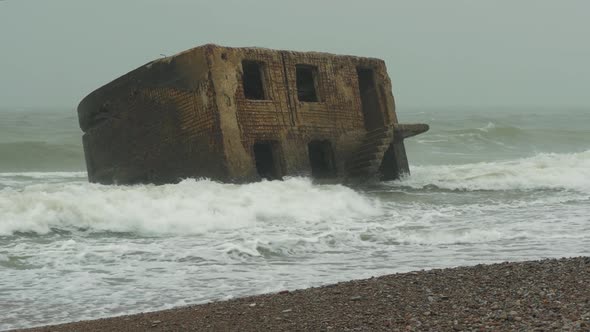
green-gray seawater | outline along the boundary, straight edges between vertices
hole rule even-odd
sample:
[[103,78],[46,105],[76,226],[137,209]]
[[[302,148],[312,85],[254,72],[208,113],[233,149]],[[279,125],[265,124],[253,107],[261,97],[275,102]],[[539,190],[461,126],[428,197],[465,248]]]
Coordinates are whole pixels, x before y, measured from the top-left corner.
[[402,180],[355,187],[315,183],[307,177],[239,185],[218,183],[204,179],[190,179],[171,185],[105,186],[87,183],[81,140],[75,110],[0,110],[0,318],[0,330],[153,310],[265,292],[307,287],[349,279],[413,270],[514,260],[525,260],[565,256],[590,255],[590,109],[474,108],[398,109],[399,121],[430,123],[431,131],[405,141],[412,174]]

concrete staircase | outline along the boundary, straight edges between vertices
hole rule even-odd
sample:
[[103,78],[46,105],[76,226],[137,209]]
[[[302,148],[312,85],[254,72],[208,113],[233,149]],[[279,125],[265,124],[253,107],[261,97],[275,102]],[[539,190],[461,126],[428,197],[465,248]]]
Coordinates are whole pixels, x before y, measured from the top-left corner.
[[385,153],[392,142],[394,138],[394,128],[391,126],[387,126],[367,132],[361,145],[353,157],[349,162],[347,166],[347,171],[348,177],[354,178],[358,177],[369,178],[374,178],[378,177],[379,169]]
[[[430,127],[425,124],[403,124],[395,123],[367,132],[361,145],[347,165],[347,178],[379,179],[383,176],[392,178],[396,178],[400,173],[409,173],[409,168],[403,142],[405,138],[411,137],[427,131]],[[383,162],[385,154],[393,142],[393,149],[389,155],[386,167],[390,172],[393,168],[397,174],[390,174],[388,173],[380,174],[380,169]]]

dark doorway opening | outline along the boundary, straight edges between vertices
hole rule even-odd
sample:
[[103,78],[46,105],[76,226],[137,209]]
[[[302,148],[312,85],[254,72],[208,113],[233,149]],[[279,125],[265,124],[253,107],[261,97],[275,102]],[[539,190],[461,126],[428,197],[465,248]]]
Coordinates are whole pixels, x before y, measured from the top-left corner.
[[296,65],[296,79],[298,100],[305,102],[318,102],[319,100],[317,92],[317,67],[308,65]]
[[334,160],[334,156],[332,148],[330,141],[326,140],[321,141],[315,140],[317,141],[311,141],[308,145],[308,150],[312,175],[315,178],[329,178],[336,177],[336,170]]
[[371,68],[357,68],[357,73],[358,77],[360,94],[362,106],[362,111],[366,129],[371,130],[379,128],[384,126],[384,124],[375,83],[374,72]]
[[264,85],[263,64],[259,62],[253,61],[246,60],[242,61],[243,77],[243,84],[244,94],[246,99],[261,100],[267,99],[265,93]]
[[277,157],[278,143],[272,141],[270,142],[259,142],[255,143],[253,148],[257,172],[260,177],[269,180],[282,179],[282,174],[279,162]]

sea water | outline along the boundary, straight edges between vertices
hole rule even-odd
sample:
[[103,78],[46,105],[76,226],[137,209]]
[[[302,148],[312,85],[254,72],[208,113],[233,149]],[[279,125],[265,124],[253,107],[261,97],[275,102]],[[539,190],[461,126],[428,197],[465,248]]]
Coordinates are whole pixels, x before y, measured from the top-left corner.
[[429,122],[431,131],[405,141],[412,174],[398,181],[350,187],[344,185],[318,184],[306,177],[239,185],[218,183],[207,179],[189,179],[170,185],[105,186],[87,183],[79,128],[74,110],[0,110],[0,330],[149,311],[261,293],[323,285],[329,283],[405,271],[507,261],[533,260],[553,257],[590,255],[590,109],[435,108],[398,110],[401,122]]

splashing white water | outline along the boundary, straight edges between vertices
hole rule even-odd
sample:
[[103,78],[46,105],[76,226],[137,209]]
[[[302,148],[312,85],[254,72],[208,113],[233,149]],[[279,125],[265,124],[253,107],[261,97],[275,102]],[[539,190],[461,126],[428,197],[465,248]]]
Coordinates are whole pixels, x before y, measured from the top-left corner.
[[289,223],[295,220],[312,223],[332,221],[336,219],[363,218],[374,216],[381,212],[378,202],[367,198],[349,188],[339,185],[314,185],[310,179],[292,178],[284,181],[263,182],[241,185],[223,184],[207,180],[186,180],[178,184],[158,186],[149,185],[135,186],[106,186],[82,183],[42,184],[30,185],[20,190],[6,188],[0,191],[0,235],[9,235],[15,232],[32,232],[46,235],[52,228],[65,229],[87,229],[93,231],[131,232],[141,234],[196,234],[215,229],[234,229],[253,226],[263,222]]
[[589,152],[573,154],[542,154],[535,157],[503,162],[414,167],[412,176],[403,180],[356,190],[340,185],[318,185],[307,179],[300,178],[240,185],[222,184],[207,180],[188,180],[172,185],[105,186],[87,183],[83,173],[0,173],[0,270],[0,283],[19,290],[1,293],[6,306],[0,305],[0,329],[19,327],[109,316],[278,290],[300,288],[355,278],[416,269],[502,261],[589,254]]
[[590,194],[590,150],[581,153],[561,154],[539,154],[533,157],[507,161],[487,162],[458,165],[412,166],[412,175],[396,183],[415,188],[423,188],[433,185],[439,188],[454,190],[525,190],[546,189],[571,190]]

